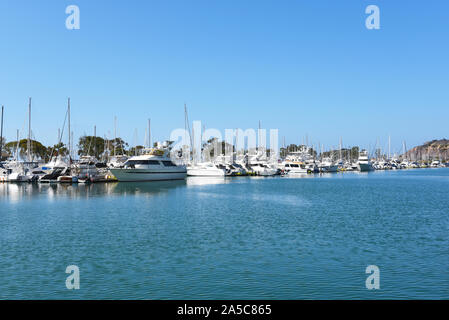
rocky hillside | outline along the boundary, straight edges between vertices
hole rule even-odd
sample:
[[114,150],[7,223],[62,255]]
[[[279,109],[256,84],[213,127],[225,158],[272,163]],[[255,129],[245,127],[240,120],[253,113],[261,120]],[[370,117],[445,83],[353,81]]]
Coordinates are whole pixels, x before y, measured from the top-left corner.
[[444,160],[449,160],[449,140],[445,139],[439,140],[434,140],[424,143],[423,145],[417,146],[407,151],[406,156],[408,159],[415,160],[431,160],[435,159]]

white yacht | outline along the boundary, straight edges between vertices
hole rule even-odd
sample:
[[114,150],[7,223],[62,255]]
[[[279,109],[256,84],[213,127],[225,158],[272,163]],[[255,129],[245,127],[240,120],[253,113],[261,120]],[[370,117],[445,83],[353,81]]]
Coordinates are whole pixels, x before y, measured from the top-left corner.
[[54,170],[56,168],[67,168],[70,166],[62,159],[63,158],[59,156],[54,158],[49,162],[41,165],[40,165],[28,172],[28,174],[31,178],[32,181],[40,181],[40,179],[44,176],[51,174]]
[[433,168],[436,168],[441,166],[441,162],[439,160],[435,160],[433,161],[432,162],[430,166]]
[[276,175],[277,171],[277,170],[271,167],[264,161],[257,161],[259,162],[254,162],[250,163],[250,166],[255,175],[262,176],[271,176]]
[[366,150],[362,150],[359,155],[359,156],[357,164],[357,169],[362,172],[370,171],[373,169],[368,156],[368,152]]
[[118,155],[112,157],[107,164],[108,167],[110,168],[119,167],[123,166],[126,161],[127,161],[129,157],[125,155]]
[[214,164],[210,162],[201,162],[203,163],[198,163],[188,167],[187,170],[187,175],[190,176],[216,176],[221,177],[226,175],[226,170],[225,168],[221,168]]
[[126,161],[122,167],[118,168],[110,168],[110,172],[115,176],[118,181],[132,182],[143,181],[174,180],[185,179],[187,171],[185,166],[177,165],[171,161],[164,150],[156,149],[151,149],[146,154],[132,157]]
[[28,168],[25,167],[24,163],[14,160],[15,161],[10,161],[5,164],[4,172],[3,172],[6,176],[6,177],[5,181],[10,182],[29,182],[31,181],[31,177],[27,174]]
[[285,173],[290,174],[298,174],[309,173],[309,169],[307,168],[305,163],[301,162],[285,162],[284,165],[284,169]]
[[339,165],[336,163],[330,158],[323,158],[319,165],[319,171],[322,172],[326,173],[333,172],[337,172],[338,170]]

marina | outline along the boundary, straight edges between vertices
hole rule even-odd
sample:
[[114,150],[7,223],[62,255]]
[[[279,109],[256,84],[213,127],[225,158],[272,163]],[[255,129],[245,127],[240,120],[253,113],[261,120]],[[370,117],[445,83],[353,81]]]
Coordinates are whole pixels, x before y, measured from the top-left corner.
[[[135,147],[127,152],[123,147],[124,143],[121,138],[114,137],[112,153],[111,142],[97,137],[95,127],[93,136],[82,136],[78,145],[87,145],[87,152],[78,151],[79,157],[74,157],[73,146],[73,135],[70,130],[71,105],[69,97],[66,116],[62,130],[58,135],[58,142],[55,147],[46,149],[47,155],[37,154],[32,146],[38,143],[31,140],[31,97],[28,109],[28,139],[20,141],[17,131],[17,140],[6,144],[3,138],[3,121],[4,109],[2,105],[1,132],[1,143],[0,182],[21,183],[61,183],[66,184],[79,183],[132,182],[145,181],[180,180],[188,177],[208,177],[279,176],[302,174],[316,174],[354,171],[365,172],[376,170],[389,170],[449,167],[447,156],[447,144],[443,155],[433,158],[428,155],[426,160],[412,160],[404,145],[403,154],[391,156],[390,147],[390,137],[388,154],[384,154],[376,148],[376,157],[372,158],[367,150],[353,147],[351,153],[355,150],[356,154],[347,156],[347,149],[343,152],[340,138],[340,149],[331,151],[318,153],[311,145],[291,145],[287,148],[281,148],[276,154],[285,154],[279,158],[270,157],[270,151],[259,145],[251,151],[238,150],[237,146],[231,146],[222,141],[212,139],[202,147],[202,157],[199,163],[195,156],[195,150],[192,145],[173,151],[172,147],[173,141],[156,142],[153,147]],[[67,121],[68,138],[67,149],[62,140]],[[215,154],[215,150],[220,150],[223,144],[225,150],[231,150],[224,154]],[[151,140],[151,123],[149,119],[148,124],[148,145]],[[5,146],[9,146],[10,155],[3,153]],[[102,152],[98,152],[98,140],[103,146]],[[186,122],[188,121],[187,110],[184,105]],[[43,156],[48,157],[49,162],[43,162]],[[116,154],[118,146],[122,154]],[[188,131],[189,135],[194,136],[194,132]],[[261,131],[259,122],[259,141]]]
[[[449,2],[350,1],[97,1],[79,0],[68,3],[57,1],[0,1],[0,112],[0,298],[16,312],[23,305],[38,305],[48,309],[54,304],[77,305],[70,310],[85,315],[82,305],[98,305],[100,313],[135,313],[138,308],[151,316],[161,314],[163,319],[287,319],[304,314],[308,307],[313,314],[342,307],[342,315],[360,315],[353,306],[363,304],[360,300],[406,300],[398,303],[369,301],[366,310],[378,304],[397,305],[401,312],[435,307],[424,300],[449,300],[449,173],[448,100],[449,49],[447,21]],[[50,304],[22,300],[51,300]]]

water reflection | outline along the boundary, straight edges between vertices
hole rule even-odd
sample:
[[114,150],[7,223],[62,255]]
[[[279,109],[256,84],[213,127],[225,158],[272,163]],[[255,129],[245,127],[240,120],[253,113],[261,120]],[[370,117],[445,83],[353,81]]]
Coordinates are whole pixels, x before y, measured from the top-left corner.
[[110,183],[88,184],[30,184],[26,183],[18,184],[11,183],[5,184],[0,184],[0,201],[6,200],[10,202],[15,202],[31,200],[31,198],[44,197],[48,200],[55,200],[59,197],[64,198],[81,198],[109,196],[144,195],[150,196],[168,192],[173,189],[186,186],[186,182],[182,180],[174,181],[147,182],[131,183]]
[[118,182],[116,183],[104,184],[108,189],[108,194],[127,195],[149,195],[153,194],[164,193],[176,188],[185,187],[187,181],[183,180],[174,180],[172,181],[158,181],[150,182],[122,183]]
[[231,178],[221,177],[187,177],[186,182],[187,186],[197,186],[208,185],[223,184],[230,183]]

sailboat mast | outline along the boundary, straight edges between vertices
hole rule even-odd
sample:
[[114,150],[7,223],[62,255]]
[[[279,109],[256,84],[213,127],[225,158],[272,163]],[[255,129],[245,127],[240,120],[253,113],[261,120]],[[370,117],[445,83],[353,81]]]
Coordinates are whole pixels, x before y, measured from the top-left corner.
[[151,148],[151,119],[148,119],[148,147]]
[[138,133],[137,132],[137,128],[135,128],[134,143],[135,148],[134,152],[136,157],[137,155],[137,139],[138,139],[137,137]]
[[[189,133],[190,147],[189,153],[191,150],[193,156],[194,143],[193,136],[193,127],[192,130],[192,134],[190,131],[190,126],[189,122],[187,109],[186,104],[184,104],[185,114],[185,132],[187,135],[187,131]],[[190,160],[190,155],[189,158]]]
[[117,136],[116,132],[117,124],[117,118],[115,115],[114,120],[114,156],[116,156],[116,148]]
[[18,161],[19,145],[20,141],[19,140],[19,129],[17,129],[17,142],[16,149],[15,160]]
[[391,156],[391,137],[389,134],[388,145],[388,160],[390,160]]
[[70,98],[68,98],[68,147],[69,161],[69,165],[71,161],[71,128],[70,111]]
[[409,160],[408,159],[407,148],[407,144],[404,139],[404,151],[405,159]]
[[339,150],[339,157],[340,159],[338,160],[342,160],[342,137],[340,137]]
[[97,151],[96,138],[96,125],[94,125],[94,142],[93,140],[94,146],[94,156],[96,159],[97,155]]
[[[187,145],[187,115],[186,104],[184,104],[184,109],[185,113],[184,116],[185,120],[184,127],[185,125],[184,132],[184,143],[186,147]],[[189,152],[188,158],[184,153],[187,148],[184,148],[184,145],[181,146],[182,150],[182,155],[187,165],[188,160],[189,162],[190,160],[190,149]]]
[[0,134],[0,162],[2,157],[3,140],[3,121],[4,111],[4,107],[2,104],[1,117]]
[[31,162],[31,96],[29,99],[29,112],[28,127],[28,131],[27,148],[28,162]]

